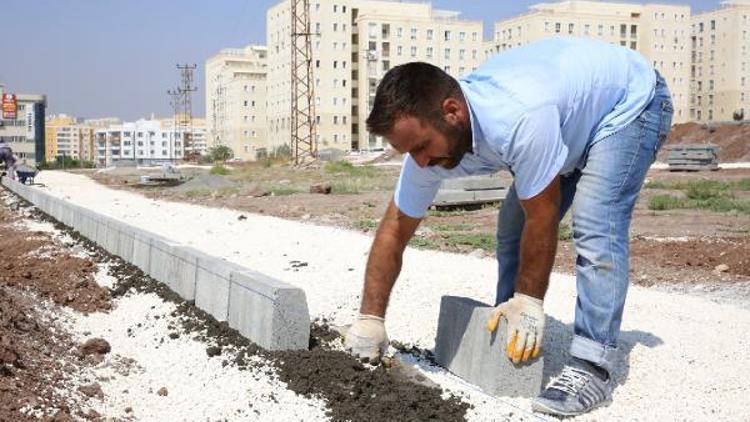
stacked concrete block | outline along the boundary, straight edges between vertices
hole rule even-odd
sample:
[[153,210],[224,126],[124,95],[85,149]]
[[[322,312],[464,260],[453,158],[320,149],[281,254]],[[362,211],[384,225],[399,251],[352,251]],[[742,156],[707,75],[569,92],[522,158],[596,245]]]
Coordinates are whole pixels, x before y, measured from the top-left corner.
[[198,251],[194,251],[197,258],[197,266],[195,290],[195,305],[208,313],[221,322],[228,319],[231,276],[234,271],[238,273],[247,270],[243,267]]
[[472,176],[448,179],[443,180],[439,189],[432,203],[432,207],[438,207],[468,205],[472,205],[500,201],[504,199],[507,193],[507,189],[503,185],[499,178],[489,175],[483,176]]
[[304,349],[309,348],[309,336],[310,328],[309,313],[304,292],[300,289],[281,281],[253,271],[232,272],[231,279],[228,324],[252,341],[269,350]]
[[436,361],[451,372],[469,382],[476,385],[489,394],[497,396],[510,396],[533,397],[539,394],[542,384],[544,362],[541,357],[531,362],[518,365],[512,363],[505,353],[507,324],[503,318],[494,333],[490,333],[484,328],[493,307],[466,297],[442,296],[435,349]]

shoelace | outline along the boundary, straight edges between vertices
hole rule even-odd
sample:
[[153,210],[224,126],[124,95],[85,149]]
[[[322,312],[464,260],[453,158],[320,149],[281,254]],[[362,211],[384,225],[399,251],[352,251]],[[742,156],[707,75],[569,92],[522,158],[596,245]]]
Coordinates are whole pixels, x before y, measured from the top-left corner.
[[571,395],[576,395],[586,383],[591,375],[583,370],[570,366],[565,366],[561,374],[551,382],[549,388],[553,388]]

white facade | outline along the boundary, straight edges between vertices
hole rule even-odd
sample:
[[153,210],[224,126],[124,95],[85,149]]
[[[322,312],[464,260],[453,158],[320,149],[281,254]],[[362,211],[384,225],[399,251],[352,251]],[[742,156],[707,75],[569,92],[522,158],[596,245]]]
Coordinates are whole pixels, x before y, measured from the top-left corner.
[[[161,120],[148,120],[143,119],[132,122],[96,129],[96,164],[101,167],[106,167],[118,160],[133,160],[140,165],[145,165],[179,161],[183,159],[185,152],[183,146],[183,140],[187,131],[183,129],[175,131],[173,123],[169,119]],[[193,127],[193,139],[205,139],[205,128]]]
[[266,121],[266,47],[253,45],[240,49],[224,49],[206,61],[206,119],[210,146],[223,145],[231,147],[235,157],[245,160],[255,160],[257,156],[267,150]]

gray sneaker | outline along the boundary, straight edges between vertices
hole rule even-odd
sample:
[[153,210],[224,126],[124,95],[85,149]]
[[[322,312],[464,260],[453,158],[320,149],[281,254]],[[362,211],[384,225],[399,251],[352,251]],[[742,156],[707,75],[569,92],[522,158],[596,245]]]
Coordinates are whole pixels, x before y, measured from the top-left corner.
[[611,376],[604,370],[584,360],[572,358],[570,363],[564,367],[560,375],[552,380],[541,394],[533,400],[531,408],[535,411],[560,416],[576,416],[590,411],[598,407],[608,405],[612,400],[612,394],[615,384]]

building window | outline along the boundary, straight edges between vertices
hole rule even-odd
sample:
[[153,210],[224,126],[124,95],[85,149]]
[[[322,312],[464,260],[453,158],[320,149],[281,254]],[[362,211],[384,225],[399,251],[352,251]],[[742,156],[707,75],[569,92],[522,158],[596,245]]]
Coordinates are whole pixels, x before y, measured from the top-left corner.
[[460,32],[459,35],[459,40],[460,42],[464,42],[465,40],[465,34],[466,36],[465,32]]
[[560,33],[561,31],[561,23],[557,22],[556,24],[555,22],[555,33]]
[[445,31],[444,32],[444,41],[450,41],[451,39],[451,31],[447,30]]
[[544,32],[549,32],[549,22],[545,21],[547,22],[544,22]]
[[598,25],[597,32],[598,36],[603,36],[603,25],[599,24],[601,25]]
[[402,55],[402,46],[397,46],[397,55],[400,56]]
[[428,58],[432,58],[433,56],[433,47],[427,47],[426,52],[426,57]]
[[620,27],[620,36],[621,38],[625,38],[627,35],[627,25],[625,24],[621,24]]
[[472,41],[477,41],[478,37],[478,33],[476,32],[472,32]]
[[416,40],[417,38],[417,28],[411,28],[411,38],[412,40]]
[[571,22],[568,26],[568,34],[573,34],[574,32],[574,24],[572,23]]
[[402,38],[403,33],[403,29],[404,28],[400,27],[398,28],[397,29],[397,38]]
[[427,40],[433,40],[434,31],[432,29],[428,29],[426,35],[427,36]]
[[[637,37],[637,25],[631,25],[630,30],[630,37],[633,38]],[[662,35],[663,36],[664,36],[663,32]]]
[[450,48],[445,48],[444,51],[444,58],[446,59],[450,59]]
[[416,46],[412,46],[410,50],[411,54],[411,57],[416,57],[417,55],[417,48]]

